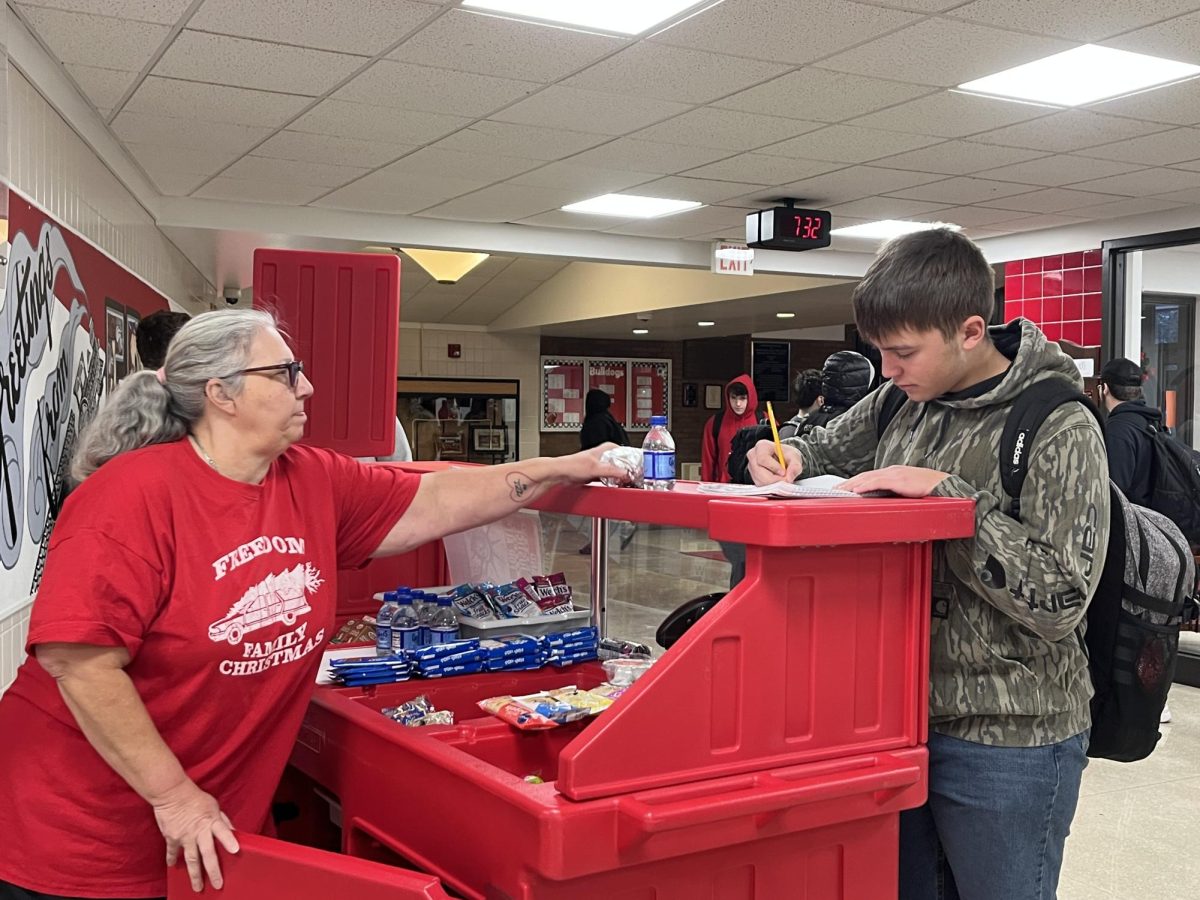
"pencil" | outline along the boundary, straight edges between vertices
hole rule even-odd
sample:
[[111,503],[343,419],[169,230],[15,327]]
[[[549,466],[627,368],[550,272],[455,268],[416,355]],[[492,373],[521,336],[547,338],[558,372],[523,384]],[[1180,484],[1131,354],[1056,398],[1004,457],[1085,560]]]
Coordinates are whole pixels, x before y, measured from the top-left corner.
[[770,401],[767,400],[766,407],[774,442],[775,448],[781,469],[786,473],[787,467],[782,451],[782,447],[777,424]]

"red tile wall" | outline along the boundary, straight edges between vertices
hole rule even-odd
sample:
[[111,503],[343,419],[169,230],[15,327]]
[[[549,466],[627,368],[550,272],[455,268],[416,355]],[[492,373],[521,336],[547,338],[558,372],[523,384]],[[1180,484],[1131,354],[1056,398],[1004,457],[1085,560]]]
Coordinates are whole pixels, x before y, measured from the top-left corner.
[[1099,346],[1101,342],[1102,295],[1101,290],[1101,255],[1099,249],[1007,262],[1005,273],[1005,322],[1021,316],[1037,323],[1050,340],[1065,339],[1084,346]]

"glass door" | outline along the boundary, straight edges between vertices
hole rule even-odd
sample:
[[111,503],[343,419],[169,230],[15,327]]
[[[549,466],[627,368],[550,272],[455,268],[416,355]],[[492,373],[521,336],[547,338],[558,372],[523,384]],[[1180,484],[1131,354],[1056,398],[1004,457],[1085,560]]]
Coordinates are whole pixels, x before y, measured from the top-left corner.
[[1146,379],[1144,386],[1147,403],[1163,411],[1164,421],[1184,442],[1196,447],[1197,436],[1194,383],[1195,379],[1195,297],[1143,293],[1141,323],[1141,362]]

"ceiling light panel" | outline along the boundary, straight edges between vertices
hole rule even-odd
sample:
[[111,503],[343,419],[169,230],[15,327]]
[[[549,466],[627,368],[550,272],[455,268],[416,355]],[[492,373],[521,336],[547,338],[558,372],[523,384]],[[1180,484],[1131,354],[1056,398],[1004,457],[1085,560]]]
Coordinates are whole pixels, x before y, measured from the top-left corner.
[[1200,75],[1200,66],[1117,49],[1089,44],[959,85],[960,90],[1019,101],[1067,106],[1078,106],[1149,89]]
[[597,30],[618,34],[633,35],[640,34],[689,10],[718,4],[710,0],[582,0],[567,2],[561,0],[464,0],[462,5],[464,9],[510,16],[542,23]]
[[703,204],[693,201],[648,197],[624,194],[608,194],[564,206],[561,210],[569,212],[611,216],[629,219],[638,218],[653,218],[670,215],[701,207]]

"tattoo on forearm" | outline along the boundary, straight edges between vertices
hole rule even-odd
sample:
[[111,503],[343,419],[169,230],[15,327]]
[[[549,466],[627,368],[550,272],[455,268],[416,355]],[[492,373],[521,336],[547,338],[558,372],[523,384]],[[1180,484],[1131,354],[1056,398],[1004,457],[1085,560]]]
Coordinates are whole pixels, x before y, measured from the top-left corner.
[[523,502],[534,487],[535,482],[522,473],[516,472],[510,474],[506,477],[506,481],[510,488],[510,498],[515,502]]

